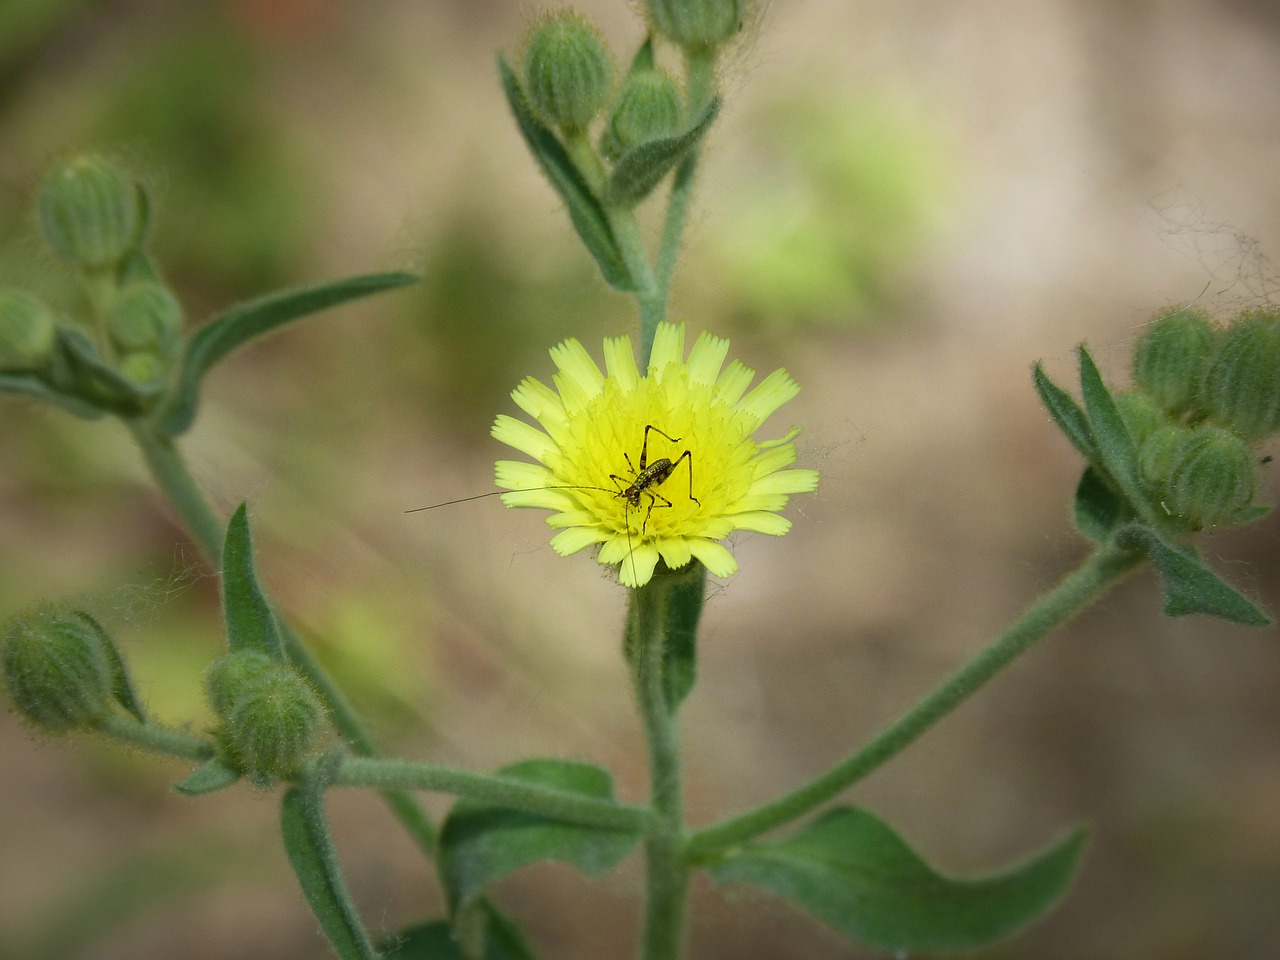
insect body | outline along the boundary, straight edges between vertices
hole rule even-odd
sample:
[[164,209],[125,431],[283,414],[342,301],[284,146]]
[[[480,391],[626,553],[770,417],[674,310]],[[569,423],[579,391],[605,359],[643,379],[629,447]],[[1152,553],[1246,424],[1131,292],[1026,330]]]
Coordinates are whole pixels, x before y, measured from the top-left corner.
[[689,499],[700,506],[700,502],[692,493],[692,454],[687,448],[674,461],[664,456],[647,465],[647,444],[650,431],[654,431],[673,443],[679,443],[681,438],[673,438],[652,425],[646,425],[638,468],[632,464],[629,455],[624,450],[624,455],[633,475],[625,488],[620,485],[628,479],[614,474],[609,476],[619,487],[617,495],[626,501],[631,509],[639,509],[641,493],[647,494],[650,500],[641,532],[645,532],[649,518],[660,500],[663,508],[672,508],[672,502],[653,489],[666,481],[681,462],[688,460],[689,488]]

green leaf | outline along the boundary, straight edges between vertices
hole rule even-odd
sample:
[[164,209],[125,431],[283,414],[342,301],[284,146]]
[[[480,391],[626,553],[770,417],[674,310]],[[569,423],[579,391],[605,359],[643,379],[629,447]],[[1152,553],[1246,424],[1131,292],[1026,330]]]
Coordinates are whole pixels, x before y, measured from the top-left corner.
[[695,573],[682,579],[671,588],[667,601],[666,618],[666,646],[664,650],[664,671],[665,691],[668,708],[674,712],[693,687],[696,679],[696,652],[697,630],[705,596],[706,568],[698,562]]
[[101,625],[90,615],[82,611],[74,611],[73,615],[97,634],[107,655],[111,677],[111,697],[124,709],[143,724],[147,722],[146,712],[136,693],[125,663],[113,639]]
[[37,375],[26,373],[0,373],[0,392],[5,392],[26,394],[54,404],[83,419],[96,419],[101,417],[107,412],[105,408],[88,403],[76,396],[53,387]]
[[195,796],[214,792],[232,785],[240,779],[240,773],[223,763],[219,758],[215,757],[207,761],[174,786],[175,790],[187,796]]
[[1205,567],[1191,547],[1174,547],[1145,525],[1134,523],[1117,532],[1116,538],[1118,545],[1142,548],[1160,572],[1164,591],[1164,613],[1171,617],[1201,613],[1249,626],[1268,626],[1272,621],[1251,602],[1223,581],[1217,574]]
[[1147,500],[1141,484],[1137,448],[1118,408],[1085,345],[1079,347],[1081,389],[1097,453],[1094,464],[1108,475],[1133,507],[1140,510]]
[[281,829],[286,852],[306,898],[325,935],[342,960],[375,960],[378,956],[356,914],[345,885],[324,810],[324,785],[320,776],[311,776],[301,786],[288,790],[282,801]]
[[176,436],[187,430],[195,420],[201,380],[212,367],[235,349],[292,321],[359,298],[417,282],[418,278],[407,273],[387,273],[348,278],[319,285],[275,293],[235,307],[204,325],[191,337],[184,352],[179,377],[173,392],[158,418],[159,429],[168,436]]
[[1127,503],[1110,487],[1094,467],[1090,466],[1084,470],[1077,488],[1074,503],[1074,518],[1076,525],[1085,535],[1098,542],[1106,540],[1118,525],[1133,519],[1133,514]]
[[160,392],[163,386],[159,383],[145,387],[138,385],[124,376],[112,366],[101,359],[93,342],[79,329],[60,325],[57,332],[60,358],[65,364],[65,375],[77,395],[88,398],[107,409],[126,416],[138,415]]
[[1097,452],[1087,417],[1070,394],[1056,385],[1044,372],[1041,363],[1037,362],[1033,369],[1033,378],[1036,389],[1043,403],[1057,426],[1079,452],[1091,461],[1097,460]]
[[[462,950],[447,919],[408,927],[381,945],[385,960],[471,960]],[[482,898],[478,903],[486,918],[483,960],[535,960],[534,954],[520,930],[512,921],[498,913],[494,907]]]
[[[489,804],[463,800],[457,803],[443,824],[439,840],[438,864],[452,912],[456,913],[491,884],[510,873],[535,862],[551,859],[565,861],[592,875],[602,874],[622,860],[638,840],[637,833],[586,827]],[[600,799],[613,800],[611,777],[607,771],[589,764],[551,759],[524,761],[499,771],[503,775]]]
[[604,209],[553,132],[538,120],[528,105],[516,77],[504,57],[499,56],[498,64],[503,90],[524,140],[543,172],[566,205],[572,224],[590,254],[594,257],[607,283],[621,292],[635,292],[635,283],[625,263],[615,236]]
[[655,69],[655,59],[653,49],[653,37],[648,35],[633,57],[628,70],[628,76],[644,71]]
[[229,522],[223,550],[222,569],[223,606],[230,651],[255,650],[263,652],[278,662],[285,662],[286,658],[279,629],[265,595],[259,585],[254,567],[246,505],[241,503]]
[[784,841],[746,846],[707,867],[717,883],[752,882],[799,904],[853,940],[876,948],[896,951],[965,950],[977,948],[1008,935],[1045,913],[1063,896],[1073,878],[1086,841],[1086,831],[1076,830],[1047,850],[1004,873],[968,880],[946,878],[933,870],[886,824],[865,810],[847,807],[834,809]]
[[619,158],[613,168],[605,192],[606,203],[626,207],[633,206],[645,198],[701,141],[717,116],[721,101],[716,97],[709,102],[694,123],[682,133],[647,140],[632,147]]

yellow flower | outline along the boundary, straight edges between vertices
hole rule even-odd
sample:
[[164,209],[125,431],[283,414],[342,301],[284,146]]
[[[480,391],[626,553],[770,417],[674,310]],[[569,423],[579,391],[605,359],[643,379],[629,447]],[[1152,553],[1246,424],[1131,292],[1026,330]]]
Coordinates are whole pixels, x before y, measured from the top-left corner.
[[563,557],[597,544],[600,564],[620,566],[620,581],[630,588],[649,582],[660,559],[669,569],[680,569],[696,558],[719,578],[735,573],[738,563],[720,541],[737,529],[782,536],[792,524],[778,514],[792,494],[814,491],[819,478],[816,469],[782,469],[794,462],[796,427],[778,439],[761,443],[751,436],[772,413],[797,394],[800,387],[780,368],[747,393],[755,372],[736,360],[723,368],[729,342],[704,332],[684,360],[684,325],[660,324],[646,376],[640,376],[628,336],[604,340],[605,374],[575,338],[552,349],[555,390],[529,376],[512,393],[513,399],[542,429],[503,414],[497,417],[491,435],[539,462],[498,460],[494,478],[508,507],[534,507],[556,511],[546,522],[558,531],[550,545]]

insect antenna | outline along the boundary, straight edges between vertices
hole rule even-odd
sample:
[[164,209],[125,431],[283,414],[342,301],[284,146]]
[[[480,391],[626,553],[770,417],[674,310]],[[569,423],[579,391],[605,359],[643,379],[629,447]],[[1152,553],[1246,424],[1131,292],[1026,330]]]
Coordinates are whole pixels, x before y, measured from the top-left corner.
[[420,507],[406,509],[404,513],[422,512],[496,496],[500,496],[511,493],[534,492],[548,490],[594,490],[618,496],[618,491],[607,488],[582,485],[549,485],[544,486],[492,491]]

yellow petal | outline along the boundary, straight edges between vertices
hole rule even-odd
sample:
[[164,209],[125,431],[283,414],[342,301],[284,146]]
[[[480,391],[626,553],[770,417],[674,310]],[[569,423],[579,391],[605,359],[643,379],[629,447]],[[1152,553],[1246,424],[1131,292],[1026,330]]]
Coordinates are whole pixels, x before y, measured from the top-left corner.
[[698,338],[690,352],[688,363],[690,380],[696,383],[715,384],[729,348],[729,341],[704,331]]
[[704,564],[712,575],[721,578],[731,576],[738,568],[738,564],[730,552],[720,543],[699,538],[690,538],[689,543],[692,555]]

